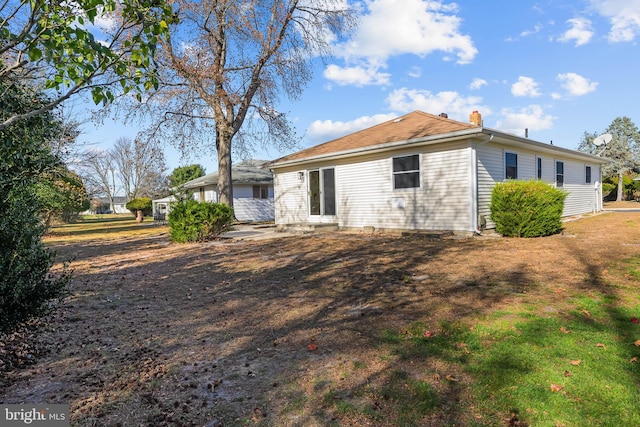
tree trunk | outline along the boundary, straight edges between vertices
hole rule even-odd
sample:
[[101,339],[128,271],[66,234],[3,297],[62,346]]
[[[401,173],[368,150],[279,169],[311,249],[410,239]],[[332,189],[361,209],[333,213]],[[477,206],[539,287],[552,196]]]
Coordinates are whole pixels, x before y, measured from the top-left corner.
[[232,163],[231,156],[231,137],[221,132],[217,135],[218,167],[218,183],[217,187],[218,191],[218,202],[233,207],[232,171],[231,170]]
[[617,198],[616,201],[620,202],[621,201],[623,200],[623,175],[622,171],[619,171],[618,176]]

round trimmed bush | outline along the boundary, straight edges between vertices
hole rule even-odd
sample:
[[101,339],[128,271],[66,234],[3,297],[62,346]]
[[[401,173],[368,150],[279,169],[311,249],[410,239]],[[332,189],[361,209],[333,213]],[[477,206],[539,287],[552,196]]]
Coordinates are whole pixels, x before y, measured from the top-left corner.
[[562,214],[567,193],[548,184],[537,180],[526,181],[510,180],[505,182],[496,184],[492,192],[491,203],[491,219],[496,225],[496,231],[503,235],[511,237],[538,237],[556,234],[562,230]]

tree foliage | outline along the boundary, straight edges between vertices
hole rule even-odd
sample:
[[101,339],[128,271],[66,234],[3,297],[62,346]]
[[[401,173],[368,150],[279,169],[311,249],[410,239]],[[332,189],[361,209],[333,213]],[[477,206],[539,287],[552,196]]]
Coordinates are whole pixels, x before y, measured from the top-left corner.
[[89,209],[89,201],[87,193],[81,178],[78,174],[70,170],[65,166],[60,166],[52,171],[42,174],[36,185],[36,193],[40,207],[40,211],[45,223],[48,227],[52,219],[58,218],[66,222],[71,221],[76,218],[80,212]]
[[144,215],[150,215],[152,208],[152,202],[151,198],[144,197],[142,198],[137,198],[130,201],[126,203],[126,208],[133,213],[135,213],[138,211],[142,211]]
[[201,177],[205,175],[205,169],[199,164],[194,164],[180,167],[174,169],[172,173],[168,176],[169,184],[172,188],[178,187],[179,186],[194,179]]
[[318,0],[313,2],[298,0],[221,0],[213,2],[194,2],[187,0],[175,1],[178,20],[169,26],[167,37],[162,39],[157,58],[160,65],[163,84],[141,107],[138,113],[151,115],[156,118],[154,126],[148,130],[148,137],[176,141],[179,148],[186,152],[202,145],[215,146],[218,158],[218,194],[222,203],[232,205],[231,168],[232,140],[235,153],[252,151],[256,142],[264,147],[292,147],[298,140],[287,116],[276,109],[280,94],[296,100],[312,76],[311,60],[316,56],[329,53],[331,41],[353,27],[355,21],[353,12],[343,0]]
[[[62,165],[52,152],[51,145],[60,131],[60,122],[52,112],[45,112],[19,121],[9,128],[0,130],[0,331],[9,331],[21,322],[41,313],[47,308],[49,301],[64,296],[70,277],[66,269],[57,277],[49,276],[50,269],[53,264],[54,253],[46,249],[41,239],[45,231],[39,201],[36,190],[41,176],[54,173]],[[0,81],[0,89],[6,95],[0,98],[0,119],[35,110],[50,102],[48,98],[26,86],[10,85]]]
[[[141,92],[157,86],[158,78],[154,71],[153,56],[158,43],[165,33],[173,18],[172,6],[160,0],[76,0],[72,1],[44,0],[6,0],[0,3],[0,78],[6,88],[27,82],[51,91],[54,95],[31,109],[6,116],[0,123],[0,129],[5,129],[20,120],[36,116],[43,112],[51,110],[73,95],[88,90],[96,103],[105,103],[113,100],[116,93],[137,91],[137,96],[141,99]],[[102,32],[107,35],[104,39],[97,38],[95,34]],[[110,23],[100,27],[98,21]]]
[[632,171],[637,170],[640,166],[640,132],[635,124],[627,117],[616,117],[603,133],[608,133],[612,135],[612,140],[603,147],[596,147],[592,142],[599,134],[585,132],[578,148],[581,151],[600,155],[610,160],[611,163],[603,166],[603,177],[611,179],[616,176],[617,188],[617,195],[616,200],[622,200],[624,193],[624,175]]

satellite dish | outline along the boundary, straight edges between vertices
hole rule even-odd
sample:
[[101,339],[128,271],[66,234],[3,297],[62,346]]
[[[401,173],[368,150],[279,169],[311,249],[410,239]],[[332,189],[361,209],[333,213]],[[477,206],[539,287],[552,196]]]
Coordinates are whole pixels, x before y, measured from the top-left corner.
[[607,133],[608,134],[603,134],[597,137],[593,140],[593,144],[598,147],[608,144],[612,139],[612,135]]

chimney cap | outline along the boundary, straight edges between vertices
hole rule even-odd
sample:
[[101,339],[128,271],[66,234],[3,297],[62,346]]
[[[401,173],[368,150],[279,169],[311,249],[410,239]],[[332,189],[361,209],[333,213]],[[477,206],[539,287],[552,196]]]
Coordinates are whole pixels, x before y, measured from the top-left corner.
[[446,118],[448,118],[448,114],[443,112],[439,114],[439,117]]

